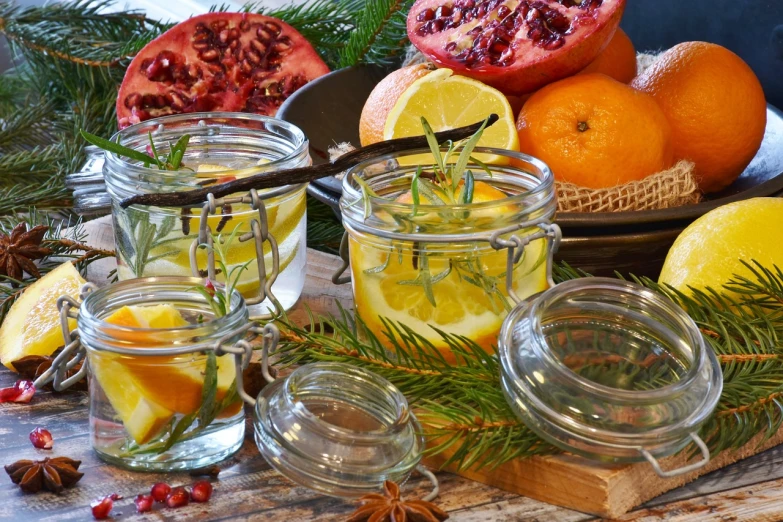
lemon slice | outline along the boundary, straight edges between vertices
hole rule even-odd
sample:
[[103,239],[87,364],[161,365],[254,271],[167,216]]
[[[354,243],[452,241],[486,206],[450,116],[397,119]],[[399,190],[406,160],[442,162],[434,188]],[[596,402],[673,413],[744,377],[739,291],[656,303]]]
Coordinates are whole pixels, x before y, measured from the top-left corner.
[[[147,442],[176,414],[189,414],[198,410],[201,404],[204,374],[206,361],[203,357],[183,356],[123,356],[111,353],[95,353],[90,356],[90,367],[109,401],[131,437],[139,444]],[[143,346],[151,336],[161,335],[144,329],[171,329],[189,325],[175,307],[169,304],[150,306],[124,306],[105,319],[106,323],[136,330],[118,330],[112,332],[112,337],[122,342],[123,346],[133,348],[135,341],[141,353]],[[232,354],[217,358],[217,400],[222,400],[235,380],[235,364]],[[237,400],[223,415],[236,413],[242,407]]]
[[[449,69],[438,69],[415,81],[400,97],[388,115],[384,130],[384,140],[423,135],[421,117],[425,117],[435,133],[480,122],[494,112],[500,118],[498,122],[484,130],[479,146],[519,151],[518,135],[512,109],[506,97],[497,90],[473,79],[456,75]],[[429,154],[406,158],[404,164],[433,164],[433,158]],[[500,163],[505,160],[499,156],[479,155],[479,159],[487,163]]]
[[[71,263],[67,262],[56,268],[28,287],[10,309],[0,328],[0,360],[5,366],[14,371],[13,362],[30,355],[49,356],[58,348],[64,345],[60,322],[60,317],[56,304],[58,298],[65,295],[78,299],[80,288],[85,281]],[[69,320],[70,329],[76,328],[76,320]]]

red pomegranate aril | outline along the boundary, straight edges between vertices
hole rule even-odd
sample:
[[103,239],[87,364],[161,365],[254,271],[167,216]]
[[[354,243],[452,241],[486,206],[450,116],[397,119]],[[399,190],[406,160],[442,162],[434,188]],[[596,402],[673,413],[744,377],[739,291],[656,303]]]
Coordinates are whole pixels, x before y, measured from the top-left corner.
[[[165,483],[157,483],[152,486],[151,491],[151,496],[155,501],[160,502],[165,502],[167,497],[172,490],[171,486]],[[211,291],[214,292],[214,287],[210,281],[207,281],[208,289],[211,285]]]
[[434,11],[431,9],[427,9],[422,11],[421,11],[417,17],[418,22],[419,21],[428,21],[432,20],[435,16]]
[[501,19],[506,17],[512,12],[507,6],[503,5],[498,10],[498,15]]
[[185,506],[189,503],[189,495],[186,489],[182,487],[177,487],[170,492],[166,498],[166,505],[171,508],[177,508]]
[[34,447],[38,449],[44,449],[48,450],[52,449],[53,445],[53,438],[51,434],[48,430],[38,427],[31,431],[29,435],[29,438]]
[[92,502],[90,505],[93,517],[97,520],[102,520],[108,518],[113,508],[113,501],[110,496],[107,496]]
[[435,17],[438,18],[446,17],[451,15],[452,14],[452,10],[449,6],[445,5],[438,7],[436,11],[435,12]]
[[190,496],[192,501],[201,503],[209,501],[213,492],[213,488],[210,482],[206,481],[198,481],[191,487],[191,491]]
[[0,389],[0,403],[10,402],[21,403],[29,403],[36,391],[33,381],[27,380],[17,380],[14,385],[15,386]]
[[153,503],[154,499],[151,495],[147,495],[139,494],[134,500],[135,505],[138,513],[142,513],[147,512],[152,510]]

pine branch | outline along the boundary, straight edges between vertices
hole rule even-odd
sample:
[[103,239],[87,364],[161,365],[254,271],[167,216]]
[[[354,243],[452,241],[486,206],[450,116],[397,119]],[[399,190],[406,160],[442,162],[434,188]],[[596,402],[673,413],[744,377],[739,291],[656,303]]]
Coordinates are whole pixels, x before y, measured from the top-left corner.
[[[442,339],[457,357],[459,365],[447,364],[428,340],[404,325],[386,321],[383,333],[370,332],[362,321],[343,311],[338,317],[311,318],[311,324],[303,329],[286,323],[283,337],[282,362],[286,365],[320,361],[336,361],[361,366],[386,377],[406,394],[426,427],[429,454],[451,453],[447,462],[461,469],[497,466],[512,459],[550,453],[555,450],[537,438],[510,410],[501,392],[498,362],[469,339],[439,332]],[[753,277],[734,277],[720,293],[710,289],[687,295],[648,279],[633,279],[678,303],[694,320],[717,355],[723,371],[724,387],[718,408],[700,432],[713,453],[744,446],[761,432],[768,439],[783,426],[783,276],[783,270],[748,263]],[[586,277],[584,272],[562,264],[555,272],[561,280]],[[592,361],[599,365],[623,363],[607,361]],[[650,369],[656,361],[644,361]]]
[[308,247],[329,253],[336,254],[338,253],[344,230],[343,226],[336,216],[331,207],[320,202],[308,194],[307,201],[307,239]]
[[339,62],[341,67],[346,67],[364,63],[389,64],[403,54],[409,43],[407,36],[407,13],[415,0],[375,0],[367,3],[356,22],[356,27],[351,34],[344,48],[340,52]]

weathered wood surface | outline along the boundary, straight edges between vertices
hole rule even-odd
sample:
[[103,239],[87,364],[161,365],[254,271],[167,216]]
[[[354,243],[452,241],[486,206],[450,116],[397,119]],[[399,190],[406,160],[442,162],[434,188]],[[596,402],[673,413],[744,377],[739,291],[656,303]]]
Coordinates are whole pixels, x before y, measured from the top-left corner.
[[[271,470],[256,449],[249,423],[245,443],[239,454],[221,465],[222,471],[215,485],[215,494],[209,504],[193,504],[177,510],[166,509],[143,515],[136,514],[133,499],[138,493],[146,493],[154,482],[165,481],[173,485],[188,485],[196,480],[185,473],[157,474],[129,472],[101,462],[90,449],[86,393],[60,393],[40,392],[29,405],[0,404],[0,464],[7,464],[19,459],[62,455],[81,460],[85,476],[78,485],[59,496],[48,493],[25,495],[0,471],[0,520],[34,521],[90,520],[89,501],[107,494],[118,493],[126,498],[115,503],[115,520],[182,520],[205,521],[228,520],[341,521],[354,509],[351,503],[318,495],[291,483]],[[660,520],[684,522],[709,521],[781,521],[783,515],[783,447],[777,447],[709,474],[685,486],[671,491],[617,520],[650,522]],[[496,521],[597,522],[597,518],[504,491],[448,473],[439,473],[442,494],[436,502],[450,513],[452,520],[470,522]],[[334,311],[334,299],[350,300],[350,288],[331,286],[330,275],[337,262],[335,257],[309,251],[307,282],[304,301],[316,311]],[[48,428],[55,437],[54,451],[33,449],[28,439],[29,431],[39,426]],[[90,226],[91,239],[111,244],[111,231],[103,221]],[[404,494],[414,497],[425,495],[429,483],[415,476],[404,489]],[[557,489],[579,496],[579,481],[564,475]],[[108,262],[93,268],[90,279],[102,282],[113,264]],[[0,386],[8,386],[15,380],[14,375],[3,369],[0,373]],[[634,487],[643,491],[649,478],[640,474]],[[516,482],[533,481],[535,477],[522,475]]]

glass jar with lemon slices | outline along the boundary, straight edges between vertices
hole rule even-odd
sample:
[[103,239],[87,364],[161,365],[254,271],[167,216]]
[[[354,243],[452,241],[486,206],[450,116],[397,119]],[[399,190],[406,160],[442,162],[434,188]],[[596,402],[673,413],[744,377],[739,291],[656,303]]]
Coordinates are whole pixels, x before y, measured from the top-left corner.
[[239,375],[252,347],[244,341],[254,325],[248,319],[248,310],[239,292],[233,291],[224,302],[225,307],[217,307],[204,289],[204,279],[179,277],[155,277],[120,282],[98,290],[88,284],[83,290],[81,305],[66,296],[58,301],[64,325],[70,327],[66,317],[75,319],[79,329],[63,332],[67,345],[52,365],[52,375],[43,374],[43,381],[54,379],[55,389],[62,389],[82,377],[77,375],[63,381],[65,370],[86,356],[89,378],[91,444],[101,459],[127,468],[148,471],[168,471],[203,467],[224,459],[238,450],[243,443],[245,430]]
[[[125,147],[148,152],[153,142],[156,155],[164,155],[185,135],[190,136],[179,170],[161,170],[107,151],[104,174],[113,205],[112,210],[120,280],[149,276],[174,275],[182,276],[199,275],[224,283],[226,274],[210,265],[209,249],[192,247],[234,235],[238,238],[228,249],[226,263],[228,273],[237,266],[242,271],[237,287],[247,301],[251,317],[290,308],[300,296],[304,283],[304,268],[306,260],[306,205],[305,184],[291,185],[258,192],[254,195],[240,194],[196,206],[181,208],[166,208],[136,205],[123,209],[118,202],[133,195],[184,191],[261,173],[310,165],[308,142],[301,130],[287,122],[259,115],[239,113],[197,113],[164,117],[143,122],[120,131],[113,139]],[[255,233],[253,221],[259,222]]]
[[360,164],[345,175],[340,206],[347,234],[343,244],[344,260],[350,264],[356,313],[378,337],[400,324],[438,348],[449,362],[457,360],[442,333],[465,336],[487,351],[494,350],[502,322],[516,301],[545,290],[550,285],[552,256],[560,236],[558,228],[551,223],[556,207],[553,175],[545,163],[523,154],[500,149],[478,148],[460,158],[460,150],[443,150],[437,161],[429,150],[414,150],[378,157]]

